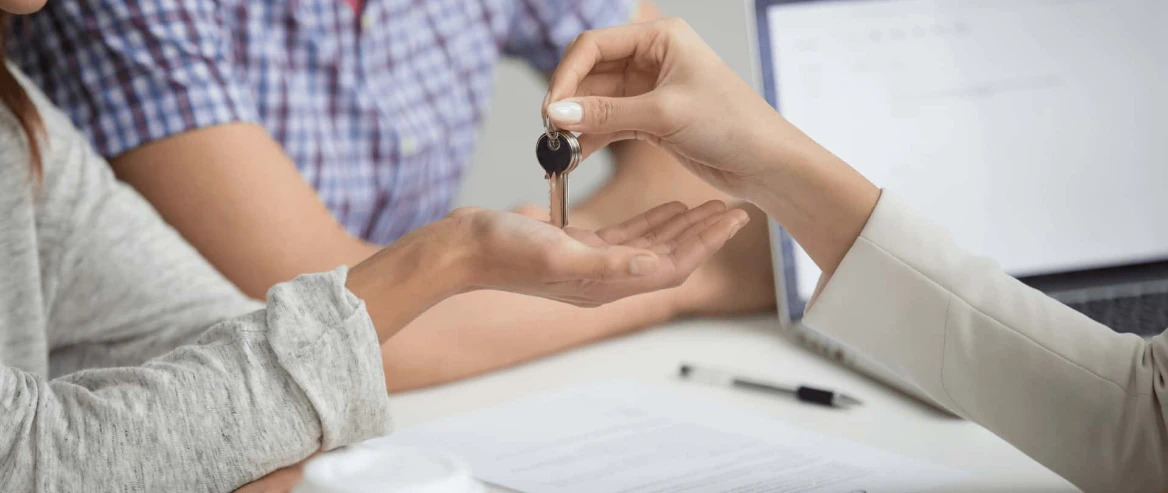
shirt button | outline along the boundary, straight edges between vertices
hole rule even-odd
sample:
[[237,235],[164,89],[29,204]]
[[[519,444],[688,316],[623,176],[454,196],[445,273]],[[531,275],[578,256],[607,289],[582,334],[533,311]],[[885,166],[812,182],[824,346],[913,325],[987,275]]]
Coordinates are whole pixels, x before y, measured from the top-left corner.
[[402,155],[407,157],[413,155],[416,151],[417,141],[412,137],[407,137],[402,138],[401,147],[401,151]]
[[373,26],[376,20],[375,15],[371,12],[366,12],[361,16],[360,23],[363,30],[370,30]]

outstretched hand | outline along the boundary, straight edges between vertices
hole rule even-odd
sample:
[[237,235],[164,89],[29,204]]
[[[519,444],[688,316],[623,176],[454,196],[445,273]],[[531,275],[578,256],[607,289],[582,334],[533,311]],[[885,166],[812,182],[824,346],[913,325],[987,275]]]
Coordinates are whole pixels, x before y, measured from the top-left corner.
[[698,267],[750,220],[743,210],[729,210],[721,201],[712,201],[691,209],[678,202],[662,205],[619,224],[594,231],[569,226],[562,230],[548,223],[518,214],[471,208],[457,209],[449,218],[458,222],[472,243],[471,288],[501,290],[543,297],[582,306],[595,306],[633,295],[680,285]]

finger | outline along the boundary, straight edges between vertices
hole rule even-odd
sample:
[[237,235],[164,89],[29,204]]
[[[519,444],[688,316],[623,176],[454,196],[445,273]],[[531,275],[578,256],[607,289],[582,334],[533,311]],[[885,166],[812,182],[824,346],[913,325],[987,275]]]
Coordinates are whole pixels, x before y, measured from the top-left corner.
[[689,241],[695,238],[703,231],[712,225],[726,215],[734,217],[740,220],[745,224],[750,220],[749,214],[744,209],[730,209],[720,215],[714,216],[709,218],[701,224],[694,225],[672,240],[674,248],[678,245]]
[[[578,84],[574,95],[579,97],[596,95],[609,96],[616,96],[624,94],[623,88],[626,75],[624,71],[628,66],[630,58],[605,62],[601,62],[595,65],[591,73],[585,75]],[[545,113],[549,104],[553,102],[552,95],[549,89],[540,107]]]
[[627,82],[629,75],[626,71],[630,58],[616,61],[600,63],[580,82],[575,93],[569,97],[598,96],[626,96],[628,88]]
[[700,222],[690,227],[684,232],[672,241],[652,245],[647,248],[659,256],[667,256],[672,254],[676,249],[678,244],[686,241],[698,232],[703,231],[711,226],[715,223],[723,218],[723,214],[717,214],[706,218]]
[[643,213],[637,215],[617,225],[604,228],[596,232],[601,239],[611,244],[621,244],[631,239],[639,237],[679,215],[684,213],[689,209],[682,202],[673,201],[653,208]]
[[611,246],[611,243],[604,240],[594,231],[568,226],[564,226],[563,232],[574,239],[588,246],[602,248]]
[[577,139],[581,146],[582,160],[588,158],[591,154],[604,148],[616,141],[629,140],[647,140],[655,145],[660,141],[642,132],[628,131],[604,134],[581,134]]
[[650,23],[618,26],[595,30],[583,33],[572,42],[552,75],[549,84],[548,101],[556,101],[576,95],[579,84],[603,62],[610,62],[632,57],[641,50],[646,50],[652,43],[652,32],[657,27]]
[[[617,59],[597,62],[593,67],[590,74],[595,74],[600,72],[620,70],[623,71],[628,65],[631,58],[624,58],[622,59]],[[578,35],[577,38],[575,38],[567,44],[560,57],[561,61],[571,51],[579,37]]]
[[749,217],[744,214],[740,215],[733,211],[728,213],[713,225],[703,230],[685,242],[678,245],[670,257],[677,271],[685,273],[691,272],[705,261],[718,250],[744,226],[749,221]]
[[652,274],[658,270],[661,260],[649,250],[624,246],[611,246],[604,248],[595,248],[578,244],[578,248],[563,252],[558,252],[552,263],[552,269],[560,279],[608,282]]
[[666,134],[672,124],[664,113],[661,92],[652,91],[644,94],[627,97],[594,96],[576,97],[563,100],[556,100],[547,107],[547,115],[557,128],[586,134],[609,133],[632,130],[646,132],[656,135]]
[[647,232],[641,236],[625,243],[625,245],[637,248],[650,248],[655,245],[669,243],[677,236],[692,226],[700,223],[707,218],[722,213],[727,209],[725,203],[716,200],[707,202],[683,214],[677,216],[663,224]]

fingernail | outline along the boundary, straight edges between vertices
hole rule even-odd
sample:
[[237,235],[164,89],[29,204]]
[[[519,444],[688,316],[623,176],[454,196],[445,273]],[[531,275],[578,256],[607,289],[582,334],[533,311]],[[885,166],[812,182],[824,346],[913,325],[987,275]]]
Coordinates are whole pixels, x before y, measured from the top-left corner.
[[655,271],[658,265],[658,261],[655,256],[645,255],[638,255],[631,260],[629,266],[629,273],[635,276],[643,276],[648,275]]
[[564,124],[576,124],[582,122],[583,112],[582,107],[579,103],[564,101],[559,101],[548,106],[548,116],[554,122]]

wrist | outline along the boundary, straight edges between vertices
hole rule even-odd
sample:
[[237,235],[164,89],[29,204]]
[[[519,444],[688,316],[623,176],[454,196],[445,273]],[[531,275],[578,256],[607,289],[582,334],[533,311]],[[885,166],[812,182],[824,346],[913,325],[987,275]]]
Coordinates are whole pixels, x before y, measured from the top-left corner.
[[346,284],[347,288],[366,303],[366,308],[378,332],[379,339],[383,342],[424,311],[444,299],[471,289],[466,264],[466,249],[452,233],[448,220],[443,220],[415,231],[386,247],[351,269]]
[[779,137],[766,144],[770,148],[764,153],[772,161],[755,181],[749,199],[784,227],[799,243],[825,274],[833,272],[864,227],[880,195],[879,189],[851,166],[788,123],[790,131],[781,133]]
[[815,175],[825,172],[839,161],[833,154],[813,140],[779,114],[772,112],[767,124],[758,126],[763,133],[749,140],[755,144],[749,155],[757,172],[748,183],[743,197],[754,203],[770,215],[775,216],[779,209],[789,209],[792,193],[797,194],[808,186],[807,180],[815,181]]

